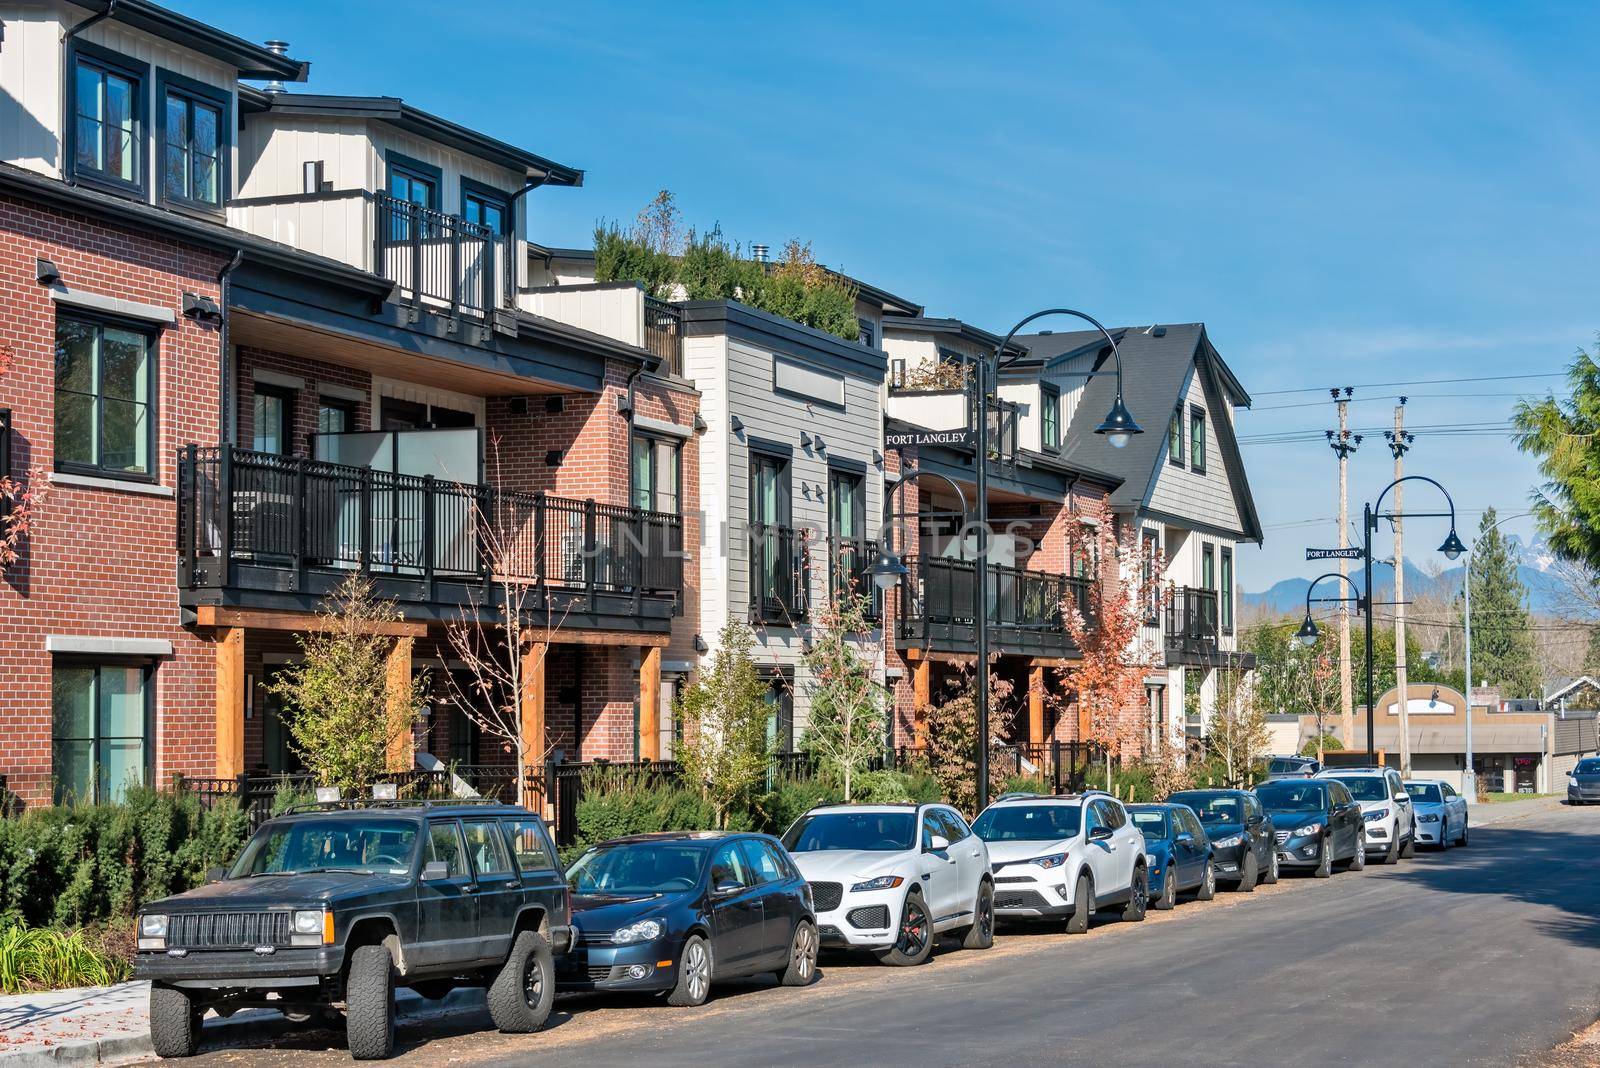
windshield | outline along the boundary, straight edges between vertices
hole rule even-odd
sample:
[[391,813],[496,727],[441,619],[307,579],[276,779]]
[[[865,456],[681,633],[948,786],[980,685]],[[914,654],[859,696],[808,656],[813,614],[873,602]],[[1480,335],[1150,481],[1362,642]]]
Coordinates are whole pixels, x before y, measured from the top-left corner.
[[1144,835],[1147,840],[1164,840],[1170,837],[1168,831],[1169,823],[1167,813],[1160,810],[1129,809],[1129,814],[1133,823]]
[[1357,801],[1381,801],[1389,799],[1389,787],[1385,777],[1373,775],[1367,776],[1353,775],[1332,777],[1346,786]]
[[640,896],[688,891],[697,888],[707,849],[702,844],[673,841],[625,843],[592,848],[579,857],[567,872],[568,886],[574,894]]
[[1580,761],[1574,770],[1574,774],[1583,775],[1600,775],[1600,759],[1591,758]]
[[973,830],[979,838],[987,842],[1014,841],[1050,841],[1073,837],[1078,833],[1081,819],[1081,808],[1077,805],[1054,804],[1048,805],[1016,805],[1006,804],[985,809],[973,824]]
[[1228,794],[1188,793],[1173,794],[1169,799],[1173,803],[1183,804],[1194,810],[1204,825],[1235,825],[1243,823],[1242,806],[1238,797]]
[[1442,794],[1440,789],[1436,784],[1420,783],[1408,783],[1405,788],[1414,801],[1437,803],[1442,802]]
[[1325,796],[1327,787],[1323,784],[1310,781],[1279,780],[1262,784],[1256,788],[1255,793],[1265,808],[1283,811],[1324,811],[1326,807]]
[[783,844],[792,853],[827,850],[878,851],[903,851],[911,849],[914,841],[915,817],[912,811],[889,812],[829,812],[806,815],[790,827],[783,837]]
[[303,820],[265,827],[249,841],[230,875],[233,879],[267,875],[283,875],[329,870],[368,873],[406,874],[411,866],[417,835],[417,825],[398,820],[340,818]]

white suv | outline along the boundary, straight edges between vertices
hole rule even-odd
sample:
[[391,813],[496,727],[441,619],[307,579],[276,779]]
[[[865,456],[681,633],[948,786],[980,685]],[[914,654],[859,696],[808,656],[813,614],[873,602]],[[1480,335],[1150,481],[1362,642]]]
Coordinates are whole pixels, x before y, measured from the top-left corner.
[[811,809],[788,829],[781,839],[809,884],[821,942],[825,946],[872,949],[884,963],[902,966],[920,964],[928,958],[939,933],[960,933],[964,948],[987,949],[993,944],[994,895],[987,848],[955,810],[944,804],[836,805]]
[[1377,863],[1395,864],[1400,858],[1414,857],[1416,836],[1415,815],[1410,797],[1396,769],[1375,767],[1347,767],[1322,770],[1314,778],[1332,779],[1342,783],[1361,806],[1364,823],[1364,851],[1368,854],[1380,854]]
[[1124,904],[1123,919],[1143,920],[1148,903],[1148,861],[1143,833],[1132,823],[1123,805],[1108,793],[1090,792],[1080,796],[1019,796],[996,801],[981,813],[972,827],[988,846],[996,887],[995,905],[998,916],[1010,919],[1066,918],[1067,933],[1083,933],[1094,910],[1112,904]]

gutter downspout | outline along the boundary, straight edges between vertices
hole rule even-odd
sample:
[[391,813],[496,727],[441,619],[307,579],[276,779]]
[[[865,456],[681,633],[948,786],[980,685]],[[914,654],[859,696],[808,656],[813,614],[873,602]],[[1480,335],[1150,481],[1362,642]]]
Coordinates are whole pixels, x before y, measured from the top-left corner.
[[[517,251],[516,210],[517,204],[529,193],[547,183],[550,175],[546,172],[535,178],[529,175],[526,184],[511,195],[506,203],[511,214],[512,231],[510,235],[513,253]],[[522,265],[520,256],[507,255],[509,279],[508,294],[512,299],[513,307],[519,286]]]
[[[70,186],[76,186],[75,173],[69,178],[67,132],[74,129],[69,112],[72,94],[64,91],[61,95],[60,122],[58,129],[63,133],[58,140],[58,147],[61,154],[58,170],[63,180]],[[60,40],[64,45],[85,30],[113,15],[117,7],[118,0],[108,0],[106,10],[89,16],[64,30]],[[74,84],[75,78],[71,71],[66,71],[67,84]]]
[[219,437],[222,443],[232,443],[237,430],[233,425],[232,376],[233,359],[229,347],[229,298],[230,276],[241,264],[244,258],[244,249],[238,249],[218,274],[219,299],[222,315],[219,327],[219,353],[220,357],[219,380]]
[[91,15],[72,26],[63,32],[61,39],[63,43],[76,36],[82,31],[99,22],[112,16],[117,6],[118,0],[108,0],[106,9],[102,12]]

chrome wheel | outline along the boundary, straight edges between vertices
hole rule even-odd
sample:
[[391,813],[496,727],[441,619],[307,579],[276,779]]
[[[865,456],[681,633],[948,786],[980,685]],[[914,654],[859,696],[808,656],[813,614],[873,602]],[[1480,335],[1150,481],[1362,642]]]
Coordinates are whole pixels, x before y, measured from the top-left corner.
[[800,979],[809,980],[815,968],[818,946],[815,928],[808,923],[802,922],[797,930],[792,951],[793,968]]
[[688,981],[688,989],[691,996],[697,1000],[704,998],[708,990],[710,970],[710,959],[704,942],[697,939],[691,941],[686,948],[682,964],[683,969]]
[[919,898],[914,895],[908,898],[903,913],[896,948],[907,957],[918,957],[927,943],[929,931],[927,917]]

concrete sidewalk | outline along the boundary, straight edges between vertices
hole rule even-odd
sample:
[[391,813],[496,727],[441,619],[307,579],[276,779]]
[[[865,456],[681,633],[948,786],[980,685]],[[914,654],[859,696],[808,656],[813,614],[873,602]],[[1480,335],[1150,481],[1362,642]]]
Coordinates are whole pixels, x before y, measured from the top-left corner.
[[[148,983],[135,981],[111,986],[0,996],[0,1065],[4,1068],[42,1068],[46,1066],[100,1064],[153,1056],[148,1027]],[[226,1020],[208,1012],[202,1043],[211,1048],[250,1040],[254,1035],[281,1032],[283,1017],[274,1010],[242,1010]],[[483,1008],[483,990],[462,988],[441,1001],[428,1001],[408,990],[397,991],[397,1015],[406,1020]]]
[[1551,795],[1539,795],[1523,800],[1500,802],[1480,802],[1469,805],[1469,826],[1488,826],[1504,823],[1561,807],[1565,798],[1564,794]]

